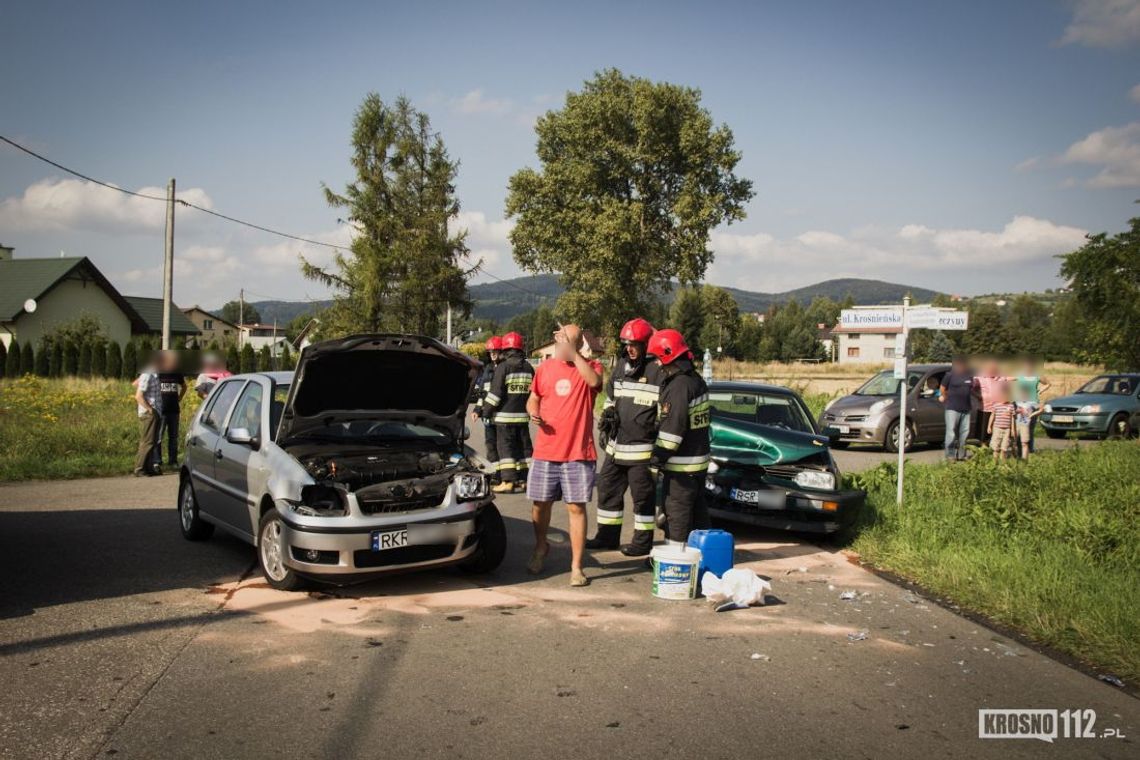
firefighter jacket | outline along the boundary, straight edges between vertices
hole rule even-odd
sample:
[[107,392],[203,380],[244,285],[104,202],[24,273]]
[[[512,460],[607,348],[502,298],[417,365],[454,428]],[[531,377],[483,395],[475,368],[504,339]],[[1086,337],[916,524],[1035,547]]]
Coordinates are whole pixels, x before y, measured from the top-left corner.
[[682,358],[662,367],[660,373],[660,391],[658,407],[658,430],[651,461],[667,472],[690,473],[701,473],[707,470],[710,457],[710,410],[706,384],[688,359]]
[[618,361],[607,383],[605,409],[613,409],[617,422],[616,433],[612,435],[606,445],[606,454],[616,462],[626,464],[642,463],[647,465],[651,458],[657,433],[657,426],[660,368],[655,362],[643,360],[635,363],[623,356]]
[[496,366],[494,362],[489,361],[484,364],[480,375],[476,382],[475,391],[475,404],[474,411],[479,417],[484,417],[484,403],[487,396],[490,392],[493,377]]
[[496,424],[529,424],[529,415],[526,409],[526,404],[530,394],[534,374],[534,370],[521,351],[514,349],[506,351],[506,355],[495,369],[490,388],[483,401],[483,417],[488,417]]

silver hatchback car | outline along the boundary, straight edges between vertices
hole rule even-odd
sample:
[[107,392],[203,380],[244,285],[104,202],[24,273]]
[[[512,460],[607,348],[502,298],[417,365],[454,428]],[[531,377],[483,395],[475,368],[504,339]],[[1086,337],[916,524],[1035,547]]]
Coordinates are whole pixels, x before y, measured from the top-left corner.
[[466,402],[481,365],[433,338],[377,333],[314,344],[302,351],[296,371],[236,375],[217,384],[190,424],[178,500],[182,534],[189,540],[204,540],[218,527],[254,545],[263,575],[273,587],[291,591],[309,579],[345,584],[383,573],[455,564],[470,572],[490,572],[501,563],[507,546],[504,522],[489,493],[487,480],[464,443]]

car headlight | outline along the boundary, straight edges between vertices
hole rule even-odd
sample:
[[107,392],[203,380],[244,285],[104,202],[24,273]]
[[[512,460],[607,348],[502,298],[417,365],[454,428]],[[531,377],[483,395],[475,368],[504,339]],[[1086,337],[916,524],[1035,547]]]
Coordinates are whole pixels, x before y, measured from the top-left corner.
[[1049,404],[1045,404],[1043,408],[1043,411],[1047,413],[1052,413],[1053,410],[1051,405]]
[[873,415],[887,408],[893,403],[894,399],[886,399],[875,402],[869,407],[869,414]]
[[469,473],[462,473],[455,478],[454,483],[456,500],[460,502],[482,499],[488,495],[487,478],[483,474]]
[[338,490],[327,485],[315,484],[301,488],[301,502],[289,502],[294,512],[301,515],[318,517],[337,516],[342,516],[346,514],[345,503]]
[[709,474],[713,474],[719,471],[720,467],[715,460],[709,460],[707,471]]
[[802,470],[795,475],[794,482],[801,487],[822,490],[834,490],[835,484],[835,477],[829,472],[814,470]]
[[1083,414],[1095,414],[1100,412],[1101,408],[1099,404],[1089,404],[1081,407],[1078,411],[1078,413]]

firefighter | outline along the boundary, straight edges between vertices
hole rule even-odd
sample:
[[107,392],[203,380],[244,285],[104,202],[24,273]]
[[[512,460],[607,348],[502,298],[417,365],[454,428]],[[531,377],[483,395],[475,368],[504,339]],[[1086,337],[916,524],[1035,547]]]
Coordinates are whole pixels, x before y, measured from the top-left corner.
[[678,330],[666,329],[655,332],[646,347],[659,366],[658,431],[650,461],[661,470],[666,539],[671,543],[685,544],[691,529],[709,527],[709,517],[702,495],[710,457],[710,411],[706,383],[695,370],[692,353]]
[[496,427],[495,433],[498,456],[498,470],[501,483],[492,489],[497,493],[511,493],[520,484],[525,485],[527,447],[530,419],[526,407],[535,370],[525,358],[523,337],[517,331],[503,335],[501,360],[494,373],[490,389],[483,402],[483,413]]
[[606,385],[606,398],[600,426],[607,439],[605,460],[598,474],[597,535],[586,544],[589,549],[618,549],[623,520],[625,492],[629,490],[633,503],[635,529],[631,543],[620,548],[625,556],[647,556],[651,551],[655,526],[656,482],[649,466],[657,433],[658,365],[647,358],[647,345],[655,329],[645,319],[637,318],[626,322],[619,335],[623,351]]
[[493,335],[486,342],[486,349],[488,353],[488,361],[484,366],[477,383],[476,401],[472,415],[472,420],[482,418],[484,429],[485,451],[492,483],[499,483],[498,464],[498,456],[496,438],[496,426],[483,414],[483,404],[490,390],[495,369],[501,360],[502,340],[500,336]]

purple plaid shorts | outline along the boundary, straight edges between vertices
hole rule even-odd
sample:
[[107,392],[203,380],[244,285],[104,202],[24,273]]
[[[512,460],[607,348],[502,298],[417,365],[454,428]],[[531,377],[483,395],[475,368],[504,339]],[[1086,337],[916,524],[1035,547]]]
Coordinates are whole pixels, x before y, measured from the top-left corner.
[[595,462],[586,460],[563,462],[557,462],[535,459],[530,468],[527,483],[527,495],[530,500],[542,502],[560,500],[568,503],[586,504],[591,501],[595,482]]

